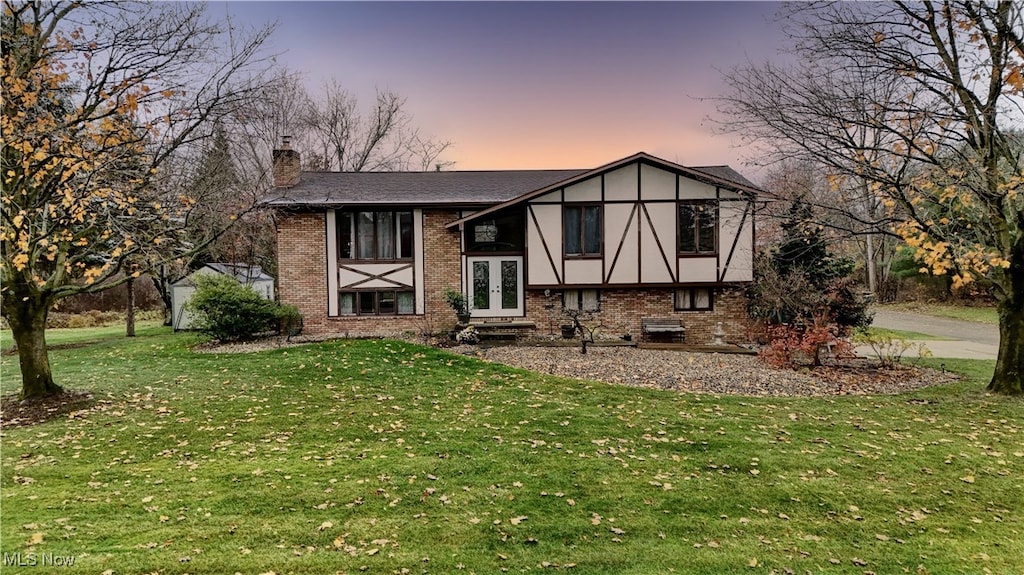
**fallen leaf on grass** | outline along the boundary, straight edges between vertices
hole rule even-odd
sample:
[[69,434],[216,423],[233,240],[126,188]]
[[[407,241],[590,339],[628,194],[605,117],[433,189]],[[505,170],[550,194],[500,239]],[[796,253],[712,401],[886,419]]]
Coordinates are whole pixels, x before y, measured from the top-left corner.
[[318,527],[318,531],[323,531],[332,527],[333,527],[333,523],[330,521],[325,521]]

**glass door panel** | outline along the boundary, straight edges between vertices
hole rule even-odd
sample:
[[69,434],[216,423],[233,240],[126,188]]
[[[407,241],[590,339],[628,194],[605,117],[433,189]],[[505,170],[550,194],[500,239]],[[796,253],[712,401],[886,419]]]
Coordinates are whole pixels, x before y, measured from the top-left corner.
[[514,317],[524,315],[523,297],[522,256],[490,256],[488,257],[469,257],[468,262],[471,272],[471,315],[475,317]]

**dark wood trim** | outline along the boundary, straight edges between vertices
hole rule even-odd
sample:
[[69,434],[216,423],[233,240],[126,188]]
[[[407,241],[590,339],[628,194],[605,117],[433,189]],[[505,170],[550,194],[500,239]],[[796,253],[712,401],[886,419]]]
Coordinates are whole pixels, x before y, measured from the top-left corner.
[[539,225],[539,223],[531,206],[527,206],[527,210],[532,221],[537,231],[546,255],[552,270],[556,276],[556,280],[561,281],[564,276],[564,266],[563,269],[563,273],[560,275],[552,257],[550,250],[547,245],[542,229]]
[[726,276],[739,240],[745,224],[747,216],[752,204],[748,202],[744,209],[740,222],[735,235],[724,266],[721,271],[721,273],[718,277],[718,281],[723,281]]
[[606,290],[625,289],[670,289],[692,287],[727,288],[736,288],[749,285],[753,282],[747,281],[742,282],[735,281],[731,282],[684,282],[670,283],[666,282],[652,283],[600,283],[578,284],[573,283],[539,284],[525,286],[527,290],[540,290],[549,289],[553,290],[572,289],[602,289]]
[[[591,201],[589,202],[564,202],[561,209],[562,225],[562,253],[563,259],[595,259],[604,257],[604,251],[605,247],[604,242],[604,204],[598,201]],[[567,208],[580,208],[580,248],[584,249],[586,230],[585,226],[584,209],[588,207],[595,207],[599,208],[599,217],[598,228],[600,232],[600,251],[596,253],[568,254],[566,251],[565,233],[566,227],[566,212]]]
[[[629,231],[631,224],[636,213],[639,202],[636,202],[633,207],[628,218],[610,267],[606,275],[602,275],[604,282],[610,281],[619,257],[624,246],[624,243]],[[639,278],[639,269],[638,271],[638,280]]]
[[512,250],[494,251],[468,251],[462,252],[462,255],[469,257],[484,257],[493,255],[494,256],[521,256],[525,253],[525,249],[521,251]]
[[[338,268],[339,270],[338,291],[346,290],[350,290],[368,282],[375,280],[379,280],[387,282],[397,287],[404,287],[415,288],[415,270],[413,269],[413,284],[405,284],[389,278],[385,277],[394,273],[415,267],[410,263],[401,267],[389,270],[378,274],[374,274],[347,266],[339,264]],[[348,284],[342,287],[340,279],[340,272],[342,269],[365,276],[366,278],[355,283]],[[383,286],[381,289],[387,290]]]
[[[637,165],[638,170],[641,163],[713,186],[722,186],[740,193],[748,194],[752,197],[763,190],[731,181],[641,152],[581,173],[566,179],[524,194],[512,199],[481,210],[480,216],[522,202],[527,201],[545,194],[588,179],[614,171],[632,163]],[[461,220],[457,220],[448,224],[449,227],[456,225]]]

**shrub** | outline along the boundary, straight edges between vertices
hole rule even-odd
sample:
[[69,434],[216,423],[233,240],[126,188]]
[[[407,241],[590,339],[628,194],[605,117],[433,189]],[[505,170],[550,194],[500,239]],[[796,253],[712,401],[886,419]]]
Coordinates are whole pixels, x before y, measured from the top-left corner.
[[915,351],[919,357],[931,357],[931,353],[923,342],[914,343],[902,338],[884,334],[871,333],[867,331],[858,331],[853,335],[852,340],[855,345],[865,345],[870,347],[879,360],[881,367],[892,368],[901,361],[904,354],[909,351]]
[[277,305],[274,310],[278,333],[286,336],[289,338],[300,334],[303,327],[303,318],[297,307],[292,305]]
[[194,324],[197,329],[220,341],[227,341],[251,339],[262,333],[275,330],[275,323],[278,318],[273,302],[263,299],[254,289],[242,285],[233,279],[223,275],[201,275],[195,278],[196,290],[187,306],[195,315]]
[[822,352],[828,350],[837,356],[851,353],[852,347],[849,342],[839,337],[840,328],[834,324],[819,320],[807,326],[788,325],[778,325],[769,327],[770,344],[762,349],[759,355],[761,359],[770,365],[780,368],[793,368],[803,363],[810,363],[815,366],[822,366]]

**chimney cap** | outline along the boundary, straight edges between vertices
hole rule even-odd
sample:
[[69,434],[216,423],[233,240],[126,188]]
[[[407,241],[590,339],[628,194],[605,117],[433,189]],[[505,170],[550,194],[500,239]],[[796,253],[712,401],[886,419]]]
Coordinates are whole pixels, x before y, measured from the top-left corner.
[[281,138],[281,143],[282,149],[292,149],[290,148],[291,136],[289,135],[283,135]]

